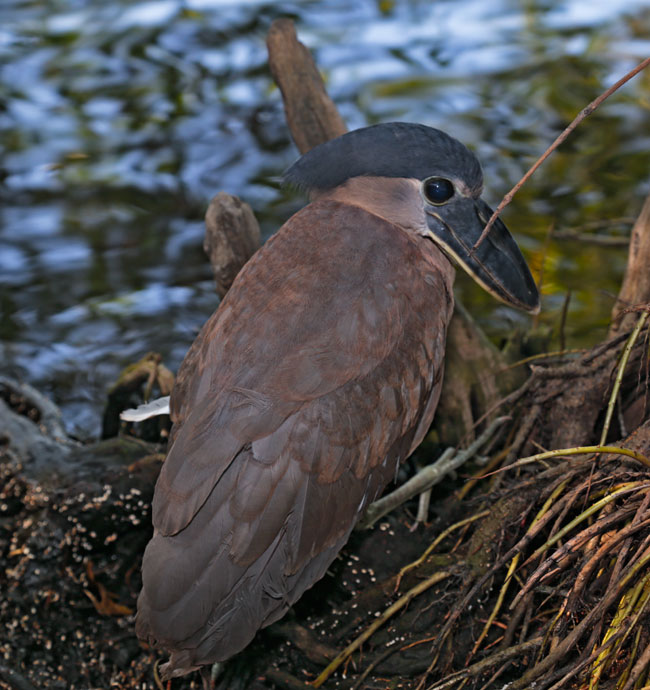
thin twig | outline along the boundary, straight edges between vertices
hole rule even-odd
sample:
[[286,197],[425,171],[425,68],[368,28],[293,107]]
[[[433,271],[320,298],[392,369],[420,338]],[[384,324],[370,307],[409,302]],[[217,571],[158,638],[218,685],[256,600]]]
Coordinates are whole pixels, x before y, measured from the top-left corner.
[[522,458],[506,466],[482,475],[483,478],[515,468],[525,465],[559,456],[581,455],[588,454],[605,454],[624,455],[632,458],[640,462],[647,467],[650,467],[650,459],[635,450],[614,446],[596,445],[552,450]]
[[476,250],[484,240],[495,221],[502,211],[510,202],[516,193],[550,155],[586,117],[596,110],[603,102],[623,85],[650,64],[650,57],[648,57],[583,109],[549,147],[513,188],[507,193],[490,218],[479,238],[471,250]]
[[[649,483],[631,482],[624,484],[618,489],[608,494],[587,508],[548,539],[545,543],[538,547],[528,560],[531,561],[538,557],[548,548],[560,540],[577,526],[623,495],[641,490],[650,487]],[[629,508],[623,508],[609,516],[601,519],[603,522],[612,520],[617,517],[626,512],[631,512],[635,509],[631,507]],[[595,527],[598,523],[597,522],[591,527]]]
[[629,357],[637,338],[650,314],[646,311],[641,314],[634,329],[631,334],[624,347],[608,406],[600,440],[600,445],[604,445],[610,426],[615,404],[620,390],[624,373]]
[[[357,524],[355,530],[361,530],[370,529],[377,521],[393,510],[420,493],[425,491],[443,478],[449,472],[456,469],[459,456],[456,453],[456,448],[448,447],[435,462],[425,467],[398,488],[374,502],[368,507],[364,516]],[[465,459],[461,459],[461,465]]]
[[164,690],[161,679],[159,673],[160,659],[157,659],[154,664],[153,669],[154,680],[156,687],[160,690]]
[[422,690],[425,686],[426,680],[428,676],[436,666],[442,644],[459,617],[467,608],[479,591],[494,575],[503,565],[528,546],[528,545],[562,509],[566,502],[574,500],[576,495],[582,491],[582,487],[577,487],[569,492],[554,504],[542,518],[527,531],[525,535],[504,554],[496,560],[494,564],[470,587],[465,595],[460,597],[453,609],[448,615],[446,622],[439,632],[436,642],[437,651],[433,656],[431,663],[422,676],[416,690]]
[[495,432],[510,417],[500,417],[493,420],[486,430],[465,450],[459,451],[449,447],[436,462],[422,469],[413,477],[393,492],[383,497],[369,506],[365,515],[355,529],[367,529],[373,526],[375,522],[392,510],[411,498],[425,491],[439,482],[450,472],[458,468],[477,453],[480,449],[492,436]]
[[529,687],[532,683],[561,660],[576,644],[583,634],[600,614],[608,609],[619,595],[625,590],[631,580],[637,576],[638,571],[650,561],[650,549],[638,562],[629,568],[614,590],[606,594],[580,621],[566,637],[559,641],[552,651],[537,663],[533,668],[529,669],[517,680],[510,685],[511,690],[522,690]]
[[[615,218],[591,220],[577,226],[574,226],[565,230],[566,232],[583,233],[600,229],[623,225],[632,226],[637,219],[633,216],[624,216]],[[560,233],[565,231],[556,231]]]
[[391,617],[410,602],[414,598],[434,585],[451,576],[451,571],[440,571],[437,572],[408,591],[393,604],[380,616],[360,635],[339,654],[321,673],[312,683],[312,687],[319,688],[331,675],[344,662]]
[[623,633],[618,633],[610,638],[588,656],[578,662],[572,663],[570,669],[565,673],[563,670],[561,679],[553,685],[549,690],[559,690],[566,681],[574,677],[585,667],[595,660],[602,654],[610,648],[610,646],[620,639]]
[[[499,612],[502,606],[508,588],[511,580],[517,568],[521,556],[521,552],[515,555],[510,564],[495,605],[483,629],[470,654],[470,658],[475,655],[481,644],[487,635],[491,626]],[[568,479],[559,484],[547,499],[527,530],[529,532],[544,516],[548,512],[568,483]]]
[[[603,562],[608,553],[617,548],[619,543],[644,527],[648,526],[648,522],[644,521],[639,523],[634,522],[619,530],[614,537],[601,545],[594,555],[589,558],[575,577],[575,582],[571,590],[568,594],[563,608],[571,610],[575,607],[575,602],[579,601],[588,580],[597,566]],[[619,578],[612,578],[612,581],[618,581]]]
[[402,567],[397,576],[395,585],[394,592],[398,591],[402,579],[406,573],[415,568],[420,566],[440,543],[450,534],[457,529],[488,515],[491,511],[485,510],[462,520],[452,525],[438,535],[435,539],[427,548],[419,558],[403,567]]
[[427,690],[441,690],[451,685],[460,679],[474,677],[480,674],[484,670],[492,667],[497,664],[502,663],[520,654],[524,654],[542,645],[542,637],[537,637],[525,642],[500,651],[478,662],[467,668],[450,675],[441,682],[435,684],[428,687]]
[[499,371],[504,372],[522,365],[541,360],[553,358],[562,358],[570,355],[581,354],[585,354],[588,350],[580,348],[575,349],[565,349],[531,355],[516,361]]
[[[592,537],[602,533],[618,522],[627,518],[631,511],[622,509],[607,518],[600,519],[574,537],[566,544],[559,548],[541,564],[529,578],[525,585],[516,596],[510,607],[515,608],[521,600],[542,578],[553,566],[557,566],[563,559],[576,553],[579,548]],[[618,533],[597,552],[598,556],[589,561],[589,575],[592,570],[602,559],[603,554],[613,549],[621,540],[643,528],[649,525],[649,521],[625,528]],[[567,597],[567,601],[574,596],[572,590]],[[527,561],[532,561],[537,554],[533,554]],[[622,537],[617,536],[622,532]]]
[[630,245],[629,237],[624,236],[596,235],[588,233],[580,233],[570,230],[564,230],[562,231],[555,231],[553,238],[559,240],[568,240],[605,247],[614,248],[626,248]]
[[572,294],[572,291],[569,289],[566,294],[563,304],[561,312],[561,317],[559,327],[559,334],[560,350],[564,352],[566,343],[565,338],[565,331],[568,309]]
[[625,685],[622,690],[631,690],[643,672],[643,671],[647,669],[650,664],[650,644],[649,644],[642,653],[635,664]]
[[364,681],[373,670],[396,652],[402,650],[396,645],[394,645],[385,650],[373,660],[358,678],[352,688],[352,690],[358,690],[363,687]]

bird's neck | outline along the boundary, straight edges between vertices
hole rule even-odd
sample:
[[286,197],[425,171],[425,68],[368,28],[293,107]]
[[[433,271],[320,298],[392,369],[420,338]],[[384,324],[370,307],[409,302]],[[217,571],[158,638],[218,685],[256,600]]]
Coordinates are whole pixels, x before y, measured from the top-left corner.
[[341,185],[329,190],[312,190],[311,201],[331,200],[359,207],[383,219],[408,231],[420,234],[423,228],[426,232],[426,220],[423,210],[420,192],[420,182],[415,179],[364,176],[351,178]]

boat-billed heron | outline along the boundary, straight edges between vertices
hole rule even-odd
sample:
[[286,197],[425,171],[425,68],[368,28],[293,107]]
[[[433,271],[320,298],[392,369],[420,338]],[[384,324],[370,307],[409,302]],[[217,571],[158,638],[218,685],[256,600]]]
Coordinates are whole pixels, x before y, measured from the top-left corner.
[[282,617],[291,605],[326,572],[368,504],[375,500],[426,434],[434,415],[442,384],[446,329],[452,314],[454,263],[460,264],[488,291],[510,305],[535,313],[539,303],[537,288],[519,249],[501,220],[475,252],[471,250],[492,212],[480,196],[483,184],[479,161],[461,142],[436,129],[418,124],[388,123],[355,130],[308,151],[286,172],[286,181],[308,192],[312,202],[293,216],[248,262],[191,347],[179,371],[171,398],[172,428],[168,453],[158,480],[153,501],[154,534],[144,555],[136,628],[140,638],[160,645],[172,655],[162,671],[166,679],[233,656],[251,642],[257,631]]

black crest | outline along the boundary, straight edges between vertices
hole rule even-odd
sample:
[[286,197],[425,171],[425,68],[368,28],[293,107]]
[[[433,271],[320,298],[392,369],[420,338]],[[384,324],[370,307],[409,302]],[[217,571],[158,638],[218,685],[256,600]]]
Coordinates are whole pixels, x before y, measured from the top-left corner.
[[395,122],[380,124],[352,131],[316,147],[299,158],[285,173],[285,182],[306,190],[317,189],[323,190],[334,188],[352,177],[365,176],[398,177],[422,179],[433,176],[453,177],[461,179],[473,190],[479,192],[482,186],[482,174],[480,165],[475,155],[456,139],[437,129],[419,124]]

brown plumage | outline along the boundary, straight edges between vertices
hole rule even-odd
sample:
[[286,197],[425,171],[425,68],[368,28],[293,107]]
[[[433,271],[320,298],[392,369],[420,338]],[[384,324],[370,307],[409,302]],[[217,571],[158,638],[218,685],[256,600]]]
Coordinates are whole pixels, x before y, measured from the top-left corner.
[[243,268],[216,313],[208,320],[181,366],[171,400],[172,428],[169,452],[156,487],[153,508],[154,534],[143,561],[143,587],[138,603],[137,634],[172,653],[163,675],[168,678],[232,656],[250,643],[257,630],[277,620],[324,573],[345,542],[361,513],[380,493],[428,430],[440,393],[446,330],[453,308],[451,263],[430,238],[419,179],[355,176],[329,190],[315,191],[316,200],[290,219]]

